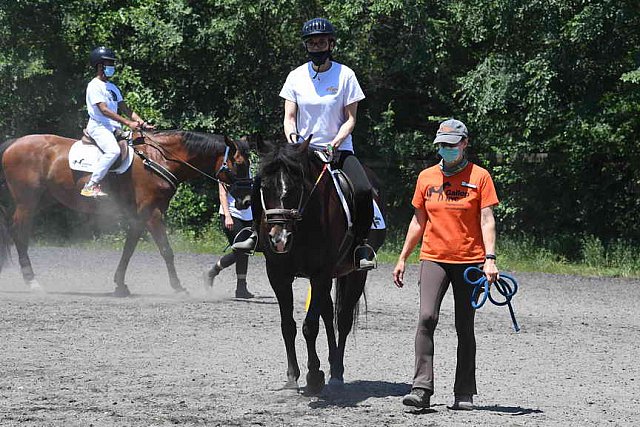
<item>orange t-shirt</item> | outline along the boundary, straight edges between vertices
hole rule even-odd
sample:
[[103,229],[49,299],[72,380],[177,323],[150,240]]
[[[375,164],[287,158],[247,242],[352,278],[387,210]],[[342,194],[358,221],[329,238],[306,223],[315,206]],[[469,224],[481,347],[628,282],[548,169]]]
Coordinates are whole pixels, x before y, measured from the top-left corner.
[[415,208],[425,210],[428,216],[421,247],[420,259],[452,263],[471,263],[484,261],[485,253],[481,228],[481,209],[498,204],[498,200],[494,185],[488,171],[470,162],[461,172],[449,177],[445,176],[438,165],[423,170],[419,175],[412,203]]

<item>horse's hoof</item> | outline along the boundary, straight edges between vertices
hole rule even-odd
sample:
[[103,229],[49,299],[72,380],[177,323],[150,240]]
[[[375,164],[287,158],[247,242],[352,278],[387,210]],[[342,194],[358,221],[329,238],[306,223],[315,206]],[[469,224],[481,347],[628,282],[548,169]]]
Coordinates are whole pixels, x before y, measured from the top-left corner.
[[37,293],[46,293],[45,289],[42,287],[36,279],[32,279],[27,282],[27,284],[32,292]]
[[328,385],[329,387],[335,390],[343,390],[344,388],[344,381],[341,379],[335,378],[333,377],[329,379]]
[[112,295],[115,297],[127,297],[131,295],[130,291],[126,285],[121,285],[123,286],[117,286],[115,290]]
[[189,296],[189,293],[187,289],[181,286],[177,288],[174,288],[175,294],[179,296]]
[[314,373],[308,372],[306,378],[307,382],[306,389],[306,393],[312,395],[316,395],[321,392],[325,385],[325,376],[324,371],[320,370]]
[[287,390],[296,390],[296,392],[299,388],[299,386],[297,380],[291,379],[289,379],[282,389]]

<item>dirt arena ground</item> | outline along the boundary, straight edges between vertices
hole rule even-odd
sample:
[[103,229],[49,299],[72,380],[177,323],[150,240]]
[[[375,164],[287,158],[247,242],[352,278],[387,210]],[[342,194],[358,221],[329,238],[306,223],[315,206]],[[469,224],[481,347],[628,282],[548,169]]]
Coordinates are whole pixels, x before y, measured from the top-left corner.
[[[409,391],[413,367],[413,341],[418,309],[417,266],[409,267],[405,289],[396,289],[390,281],[392,265],[382,265],[369,277],[367,316],[361,315],[358,331],[348,341],[344,390],[327,389],[317,397],[281,390],[285,380],[286,362],[277,306],[265,275],[263,258],[253,257],[250,264],[250,289],[259,296],[251,302],[233,299],[235,273],[225,270],[218,278],[214,292],[207,296],[201,288],[201,273],[214,257],[181,253],[176,255],[178,271],[191,296],[179,298],[171,293],[163,262],[157,253],[135,253],[127,278],[133,296],[122,300],[109,296],[119,252],[37,247],[31,252],[35,271],[47,294],[32,294],[24,287],[16,265],[9,266],[0,276],[0,426],[161,426],[172,425],[243,426],[430,426],[453,425],[480,426],[537,426],[640,425],[640,281],[514,273],[521,286],[514,305],[522,331],[514,334],[506,307],[487,306],[478,311],[476,325],[478,348],[478,410],[466,413],[450,411],[456,345],[451,293],[446,296],[436,336],[436,391],[431,412],[412,412],[403,407],[400,397]],[[307,281],[295,281],[296,318],[301,329]],[[300,331],[297,340],[303,387],[306,361],[304,340]],[[323,331],[318,338],[324,369],[328,371]]]

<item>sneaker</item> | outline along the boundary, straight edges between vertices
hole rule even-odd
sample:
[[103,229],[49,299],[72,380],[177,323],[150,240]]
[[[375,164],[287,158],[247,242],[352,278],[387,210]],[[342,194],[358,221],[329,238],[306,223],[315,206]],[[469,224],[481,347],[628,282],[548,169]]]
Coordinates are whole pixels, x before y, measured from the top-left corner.
[[465,410],[469,411],[474,409],[473,400],[473,395],[468,395],[456,394],[454,397],[454,402],[451,406],[447,406],[448,409],[455,410]]
[[247,239],[243,241],[239,241],[235,243],[231,246],[232,249],[244,252],[249,252],[255,250],[258,238],[257,233],[253,230],[251,234]]
[[402,403],[407,406],[411,406],[423,409],[426,409],[430,407],[430,397],[431,393],[427,389],[421,388],[412,388],[411,392],[403,397]]
[[88,182],[83,188],[80,193],[82,196],[96,198],[101,198],[108,197],[108,194],[102,191],[100,184]]
[[235,292],[235,297],[241,299],[250,299],[255,297],[255,295],[247,290],[246,287],[244,288],[237,288]]

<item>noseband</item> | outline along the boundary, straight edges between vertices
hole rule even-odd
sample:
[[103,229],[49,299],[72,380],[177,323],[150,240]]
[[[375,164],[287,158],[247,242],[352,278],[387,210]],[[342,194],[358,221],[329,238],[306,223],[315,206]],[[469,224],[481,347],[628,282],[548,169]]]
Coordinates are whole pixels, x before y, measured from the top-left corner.
[[263,189],[260,187],[260,194],[262,207],[268,224],[284,224],[302,220],[304,211],[319,183],[321,179],[328,167],[325,163],[323,168],[315,182],[306,200],[303,205],[304,187],[304,171],[303,173],[302,186],[303,190],[300,196],[297,209],[288,209],[282,208],[266,209],[266,205],[264,199]]

